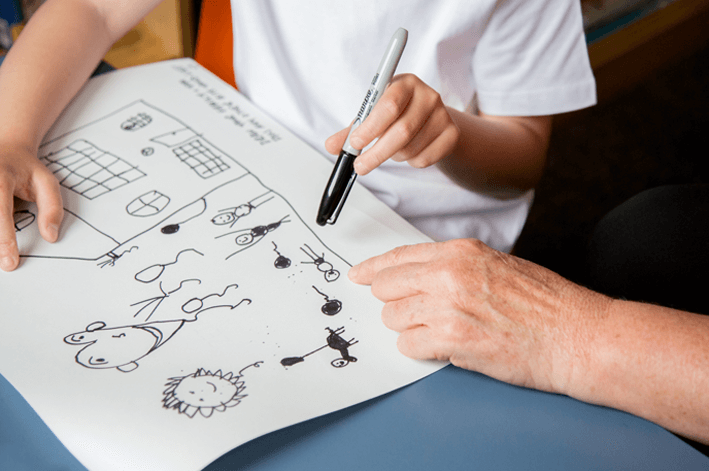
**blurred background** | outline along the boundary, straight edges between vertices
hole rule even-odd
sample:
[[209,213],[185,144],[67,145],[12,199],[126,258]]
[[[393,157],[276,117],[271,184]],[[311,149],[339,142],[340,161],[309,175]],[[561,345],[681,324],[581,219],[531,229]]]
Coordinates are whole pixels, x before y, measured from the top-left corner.
[[[532,210],[515,250],[517,255],[545,266],[576,282],[584,283],[580,267],[585,245],[594,226],[605,213],[642,190],[664,184],[709,182],[709,175],[702,162],[707,156],[705,134],[709,120],[709,0],[580,0],[590,59],[596,76],[599,102],[597,106],[555,118],[546,173],[539,185]],[[167,0],[116,44],[105,57],[105,61],[118,68],[180,57],[193,57],[209,68],[200,45],[205,34],[215,34],[212,17],[229,18],[228,0]],[[0,0],[0,56],[9,48],[43,0]],[[208,16],[212,27],[199,29],[199,24]]]

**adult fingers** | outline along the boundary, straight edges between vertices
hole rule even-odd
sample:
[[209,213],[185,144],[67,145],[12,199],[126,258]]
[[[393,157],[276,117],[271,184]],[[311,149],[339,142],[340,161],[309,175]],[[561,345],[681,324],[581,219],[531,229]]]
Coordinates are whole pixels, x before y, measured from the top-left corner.
[[414,245],[400,246],[385,253],[371,258],[352,267],[347,274],[350,280],[358,284],[363,284],[367,285],[371,284],[376,274],[385,268],[406,263],[423,262],[427,261],[435,257],[441,253],[443,244],[435,243],[424,243]]
[[42,172],[35,175],[33,180],[35,200],[39,211],[38,218],[38,227],[43,238],[49,242],[55,242],[58,238],[60,225],[63,219],[64,213],[62,205],[62,199],[59,184],[55,177],[48,172]]
[[19,254],[15,234],[15,230],[13,217],[14,197],[14,184],[9,178],[0,176],[0,269],[7,271],[11,271],[15,269],[19,263]]
[[426,274],[422,269],[425,265],[422,263],[407,263],[399,265],[385,268],[378,272],[372,281],[371,286],[371,291],[374,296],[383,302],[387,302],[402,299],[425,292],[427,279]]
[[392,331],[401,332],[423,325],[427,325],[427,320],[432,311],[426,308],[425,295],[415,295],[408,297],[388,302],[384,306],[382,310],[381,317],[383,324]]
[[419,360],[429,360],[433,359],[437,360],[448,361],[451,354],[446,344],[441,341],[428,326],[422,326],[406,330],[400,334],[397,340],[397,346],[400,352],[408,357]]

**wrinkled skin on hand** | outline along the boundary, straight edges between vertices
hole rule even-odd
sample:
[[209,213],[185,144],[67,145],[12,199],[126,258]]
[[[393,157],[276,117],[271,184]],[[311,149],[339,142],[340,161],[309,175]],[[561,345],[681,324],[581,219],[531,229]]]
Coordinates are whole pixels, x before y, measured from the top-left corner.
[[404,246],[363,262],[350,270],[349,277],[354,283],[371,285],[372,294],[385,303],[382,313],[383,323],[389,328],[400,333],[397,346],[402,353],[412,358],[446,360],[459,367],[476,371],[512,384],[552,392],[567,394],[583,382],[595,335],[607,314],[611,299],[581,287],[538,265],[492,249],[474,239],[462,239],[445,242]]

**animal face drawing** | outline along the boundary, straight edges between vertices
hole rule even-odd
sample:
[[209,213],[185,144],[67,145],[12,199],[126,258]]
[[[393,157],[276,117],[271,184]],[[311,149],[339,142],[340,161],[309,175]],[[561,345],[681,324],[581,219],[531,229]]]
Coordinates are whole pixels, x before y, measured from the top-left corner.
[[74,345],[87,345],[76,354],[76,362],[88,368],[99,369],[116,368],[121,371],[128,372],[138,367],[137,360],[145,356],[160,345],[163,335],[160,330],[147,326],[127,326],[111,328],[105,328],[106,324],[102,322],[95,322],[86,327],[85,331],[70,334],[63,339],[66,343]]

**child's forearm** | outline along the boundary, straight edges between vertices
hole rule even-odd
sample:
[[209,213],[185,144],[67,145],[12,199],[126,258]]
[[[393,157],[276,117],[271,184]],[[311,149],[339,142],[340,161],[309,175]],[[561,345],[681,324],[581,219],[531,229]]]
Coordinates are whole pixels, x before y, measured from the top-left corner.
[[522,192],[532,188],[537,184],[543,172],[551,129],[551,116],[531,117],[514,117],[482,115],[477,116],[447,108],[450,115],[460,130],[460,134],[456,147],[451,155],[438,162],[439,167],[456,182],[467,188],[504,198],[517,196]]
[[[35,151],[45,134],[64,108],[78,91],[111,45],[148,11],[144,4],[153,5],[155,1],[133,2],[114,1],[112,5],[105,7],[98,2],[79,0],[52,0],[43,5],[35,14],[11,49],[0,70],[0,142],[13,143]],[[117,14],[117,6],[138,11]],[[140,8],[135,8],[131,3],[140,4]],[[126,18],[115,19],[118,15]]]
[[160,0],[50,0],[37,11],[9,53],[0,70],[0,270],[13,271],[19,265],[19,254],[13,222],[14,197],[36,202],[38,210],[37,224],[42,237],[49,242],[57,241],[63,213],[59,184],[52,174],[37,158],[37,150],[44,136],[64,108],[79,90],[108,48],[146,14]]

